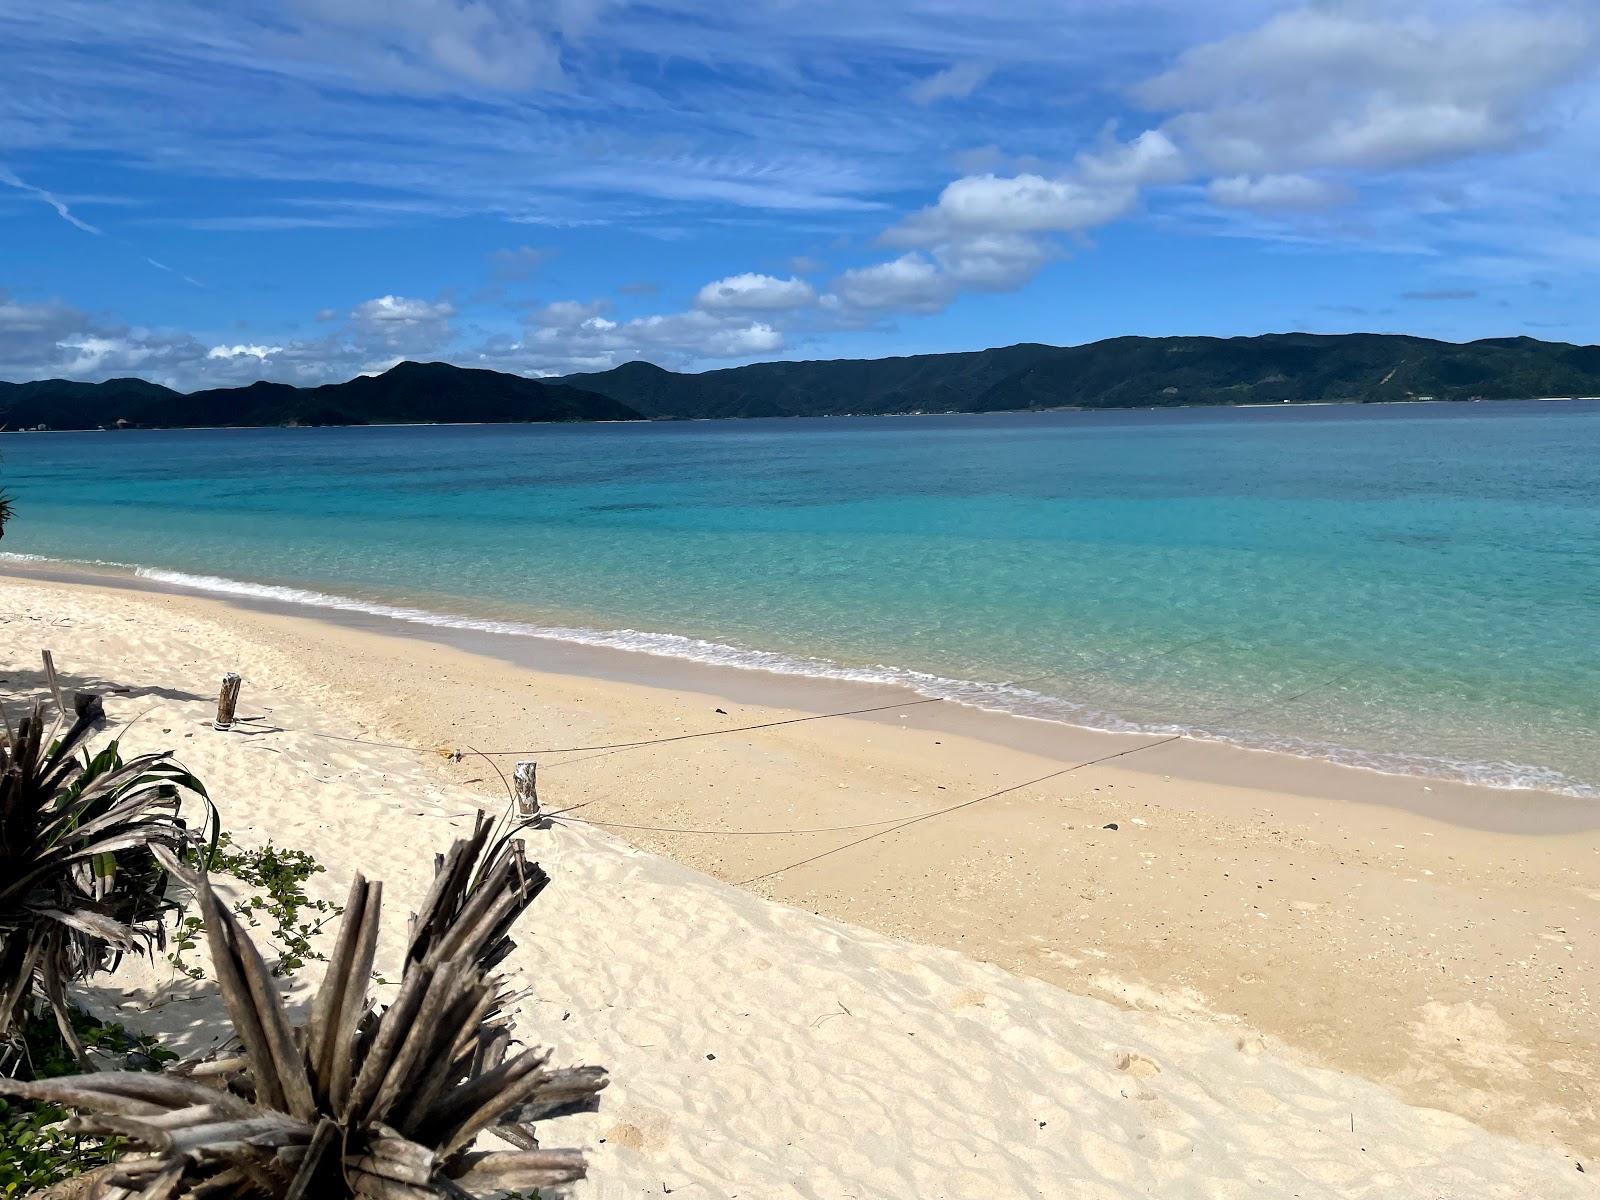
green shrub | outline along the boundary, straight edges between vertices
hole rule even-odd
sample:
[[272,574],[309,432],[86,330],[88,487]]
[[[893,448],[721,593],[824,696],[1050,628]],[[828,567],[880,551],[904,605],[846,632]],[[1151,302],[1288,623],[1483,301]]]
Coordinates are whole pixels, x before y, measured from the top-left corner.
[[[58,1126],[71,1115],[56,1106],[20,1099],[0,1098],[0,1197],[21,1197],[114,1160],[122,1144],[121,1139],[105,1139],[67,1132]],[[68,1010],[75,1034],[98,1064],[125,1070],[156,1070],[178,1056],[160,1046],[153,1037],[133,1034],[119,1024],[101,1021],[77,1008]],[[70,1075],[81,1069],[72,1047],[64,1039],[53,1017],[46,1012],[26,1015],[13,1069],[19,1079],[46,1079]]]

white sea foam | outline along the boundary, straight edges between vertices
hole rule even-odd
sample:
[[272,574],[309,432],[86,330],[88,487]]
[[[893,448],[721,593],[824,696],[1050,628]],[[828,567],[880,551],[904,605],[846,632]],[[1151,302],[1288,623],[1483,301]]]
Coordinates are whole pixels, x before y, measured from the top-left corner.
[[493,635],[540,638],[743,670],[908,688],[915,693],[989,711],[1103,731],[1215,741],[1243,748],[1325,760],[1387,774],[1447,779],[1503,790],[1537,790],[1588,798],[1600,797],[1600,790],[1553,769],[1503,760],[1482,761],[1418,754],[1365,751],[1290,735],[1269,735],[1217,726],[1133,721],[1014,683],[962,680],[890,665],[850,667],[824,659],[748,648],[675,634],[631,629],[599,629],[469,617],[310,590],[103,560],[71,561],[30,554],[0,552],[0,560],[114,568],[150,581],[213,594],[375,616],[423,626],[474,631]]

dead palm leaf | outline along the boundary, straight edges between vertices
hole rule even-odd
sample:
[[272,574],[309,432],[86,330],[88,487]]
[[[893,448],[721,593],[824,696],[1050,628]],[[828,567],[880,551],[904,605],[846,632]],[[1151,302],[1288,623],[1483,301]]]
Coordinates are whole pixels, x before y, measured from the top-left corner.
[[[510,948],[509,928],[549,881],[510,836],[490,841],[490,825],[481,819],[475,832],[438,859],[435,882],[412,926],[403,973],[394,1002],[379,1012],[366,999],[379,929],[382,885],[355,877],[335,947],[305,1024],[293,1026],[266,965],[253,943],[203,878],[195,881],[216,977],[242,1052],[189,1068],[188,1076],[107,1072],[29,1083],[0,1080],[0,1091],[77,1110],[76,1129],[127,1138],[138,1151],[122,1159],[101,1194],[108,1198],[252,1200],[429,1200],[559,1185],[584,1177],[581,1152],[539,1148],[533,1126],[537,1120],[593,1108],[608,1079],[600,1068],[550,1069],[548,1052],[528,1049],[508,1058],[509,1030],[499,1011],[507,999],[490,970]],[[472,1151],[472,1143],[489,1129],[522,1148],[511,1151]]]
[[[58,739],[59,719],[49,729],[39,704],[0,743],[0,1042],[13,1036],[29,1000],[41,998],[50,1005],[69,1045],[82,1057],[82,1048],[66,1014],[65,988],[115,964],[124,953],[145,951],[164,942],[163,918],[177,906],[168,896],[169,873],[156,854],[177,858],[216,834],[215,812],[201,783],[163,752],[122,761],[115,740],[94,755],[76,756],[102,714],[97,698],[81,697],[75,722]],[[182,789],[202,799],[206,814],[200,831],[192,831],[180,814]]]

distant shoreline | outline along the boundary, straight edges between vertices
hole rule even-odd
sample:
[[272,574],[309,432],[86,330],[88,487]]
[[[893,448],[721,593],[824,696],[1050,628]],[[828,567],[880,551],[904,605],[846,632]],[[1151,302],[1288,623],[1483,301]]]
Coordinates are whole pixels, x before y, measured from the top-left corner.
[[105,426],[39,429],[0,427],[0,435],[189,431],[296,430],[338,429],[455,428],[542,425],[556,426],[701,424],[731,421],[802,421],[852,419],[904,419],[928,417],[1003,417],[1075,412],[1095,413],[1255,410],[1278,411],[1339,407],[1453,406],[1522,403],[1555,404],[1600,402],[1600,395],[1521,397],[1476,397],[1469,399],[1432,399],[1288,401],[1275,403],[1160,404],[1098,407],[1075,405],[1015,409],[884,412],[815,413],[756,416],[633,418],[627,419],[492,421],[377,421],[340,424],[142,425],[118,429]]

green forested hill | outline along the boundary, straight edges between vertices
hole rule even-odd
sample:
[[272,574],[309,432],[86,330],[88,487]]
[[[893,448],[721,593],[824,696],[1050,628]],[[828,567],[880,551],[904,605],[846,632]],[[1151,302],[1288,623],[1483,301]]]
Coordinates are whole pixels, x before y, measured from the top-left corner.
[[1396,401],[1426,396],[1449,399],[1600,395],[1600,348],[1513,338],[1457,344],[1401,335],[1333,335],[1289,334],[1237,338],[1123,337],[1068,348],[1030,344],[973,352],[886,359],[766,363],[683,376],[637,362],[607,372],[568,376],[565,382],[612,397],[650,416],[751,416],[924,411],[993,411],[1070,406],[1117,407],[1331,401]]
[[0,424],[7,428],[95,428],[124,422],[136,426],[331,424],[470,421],[497,422],[789,416],[956,411],[976,412],[1065,407],[1123,407],[1343,401],[1384,402],[1428,397],[1449,400],[1600,395],[1600,348],[1509,337],[1459,344],[1402,335],[1283,334],[1233,338],[1124,337],[1071,347],[1024,344],[980,351],[877,359],[762,363],[692,374],[677,373],[643,362],[552,381],[436,363],[403,363],[382,374],[308,389],[270,382],[184,394],[137,378],[90,383],[56,380],[0,385]]

